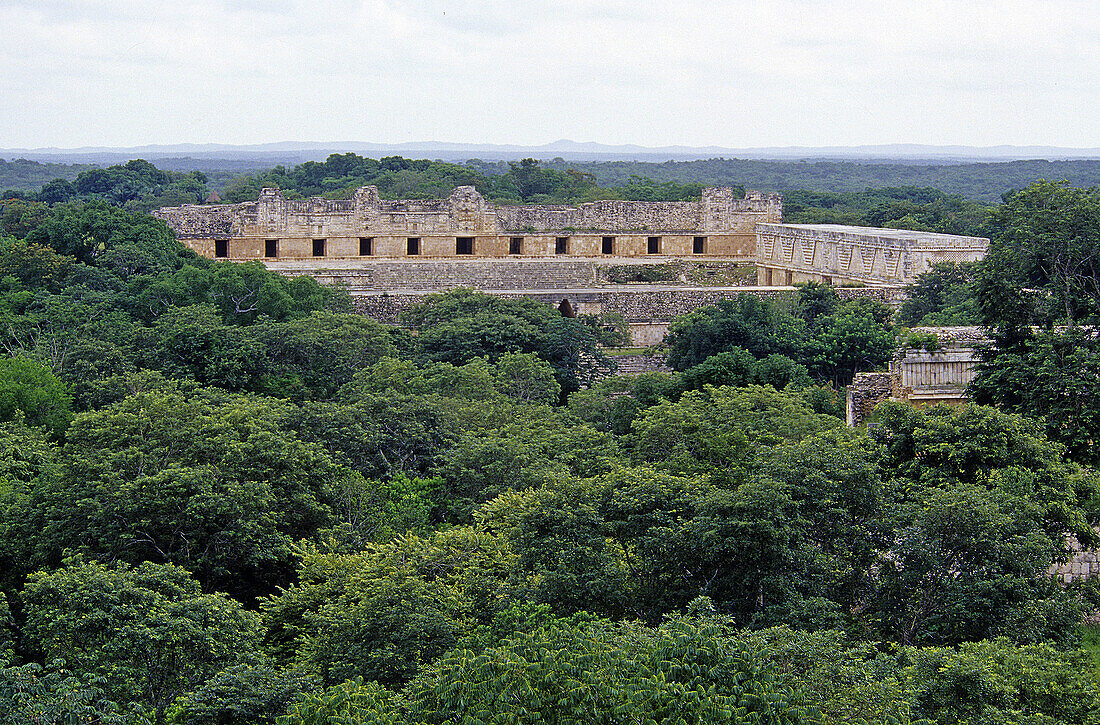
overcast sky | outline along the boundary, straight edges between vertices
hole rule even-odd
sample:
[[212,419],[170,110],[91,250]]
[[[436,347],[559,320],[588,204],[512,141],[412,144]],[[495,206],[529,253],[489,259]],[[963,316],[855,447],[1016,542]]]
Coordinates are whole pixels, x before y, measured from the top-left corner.
[[696,1],[590,0],[0,0],[0,147],[130,146],[151,143],[259,143],[279,141],[446,142],[541,144],[563,138],[612,144],[719,146],[733,147],[899,143],[1100,147],[1100,0],[923,0],[908,2],[837,0]]

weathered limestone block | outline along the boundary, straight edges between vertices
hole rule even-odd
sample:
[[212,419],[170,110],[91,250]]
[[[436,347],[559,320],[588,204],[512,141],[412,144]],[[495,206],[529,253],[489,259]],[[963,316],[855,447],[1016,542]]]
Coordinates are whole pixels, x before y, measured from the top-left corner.
[[878,404],[892,396],[897,386],[896,376],[892,373],[883,373],[860,373],[855,376],[852,382],[848,387],[846,397],[846,411],[847,423],[849,427],[856,427],[862,424]]
[[[1100,575],[1100,551],[1083,549],[1076,537],[1067,535],[1066,544],[1071,554],[1066,562],[1053,564],[1050,568],[1049,575],[1066,584],[1078,579],[1086,579],[1090,577]],[[1100,528],[1096,528],[1098,534],[1100,532]]]

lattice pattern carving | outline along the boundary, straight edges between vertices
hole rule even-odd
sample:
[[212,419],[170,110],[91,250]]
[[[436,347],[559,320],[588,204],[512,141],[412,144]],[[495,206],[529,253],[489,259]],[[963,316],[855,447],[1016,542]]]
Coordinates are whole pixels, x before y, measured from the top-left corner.
[[813,240],[805,239],[800,240],[803,263],[808,267],[814,267],[814,259],[817,245]]
[[875,258],[877,250],[873,248],[869,248],[860,247],[859,250],[862,267],[862,273],[865,275],[869,275],[873,274]]

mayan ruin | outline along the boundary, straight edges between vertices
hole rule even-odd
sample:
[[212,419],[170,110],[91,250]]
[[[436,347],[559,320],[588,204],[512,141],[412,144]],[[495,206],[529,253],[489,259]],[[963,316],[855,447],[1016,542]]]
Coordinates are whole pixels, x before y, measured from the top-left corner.
[[782,211],[781,197],[754,192],[736,200],[730,187],[705,188],[699,202],[597,201],[573,207],[536,205],[496,206],[470,186],[460,186],[446,199],[414,200],[381,200],[375,187],[360,187],[350,200],[287,200],[277,189],[264,189],[257,201],[232,205],[191,205],[162,209],[154,214],[174,228],[178,238],[203,256],[230,259],[392,258],[539,257],[658,256],[675,257],[706,256],[749,261],[754,257],[756,225],[762,222],[779,223]]
[[256,202],[168,207],[153,213],[170,225],[179,239],[204,257],[235,261],[262,260],[269,268],[289,274],[306,274],[346,284],[351,290],[442,289],[465,286],[488,290],[593,288],[612,282],[607,273],[608,262],[644,265],[697,262],[709,280],[701,282],[681,273],[670,280],[692,287],[730,283],[730,269],[755,264],[758,287],[786,286],[811,281],[837,285],[851,284],[884,287],[904,285],[939,261],[978,261],[988,248],[989,239],[895,229],[782,223],[782,196],[752,192],[738,200],[730,187],[705,187],[698,202],[597,201],[574,206],[494,205],[470,186],[459,186],[446,199],[382,200],[374,186],[360,187],[350,200],[286,199],[278,189],[264,188]]
[[4,3],[6,79],[0,145],[0,725],[744,725],[1100,725],[1100,113],[1100,3],[1062,0],[1040,3],[227,2],[143,3],[12,0]]
[[759,284],[764,286],[789,285],[812,281],[830,284],[907,284],[939,262],[975,262],[984,257],[989,245],[989,239],[928,232],[822,224],[782,224],[760,223],[756,235],[756,259]]

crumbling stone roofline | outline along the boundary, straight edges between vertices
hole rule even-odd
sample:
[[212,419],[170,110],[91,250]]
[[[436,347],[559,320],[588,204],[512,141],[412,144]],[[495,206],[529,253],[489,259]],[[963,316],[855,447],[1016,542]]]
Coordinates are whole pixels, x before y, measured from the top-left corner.
[[[751,192],[742,199],[735,199],[731,187],[705,187],[699,201],[669,202],[602,200],[576,205],[531,205],[499,206],[485,199],[471,186],[459,186],[445,199],[381,200],[376,186],[359,187],[350,200],[330,200],[319,197],[288,201],[277,188],[262,189],[256,202],[220,205],[187,205],[163,208],[152,213],[172,226],[180,238],[235,237],[248,235],[247,226],[275,231],[289,224],[341,224],[375,234],[423,230],[483,232],[499,234],[588,230],[598,232],[712,232],[735,229],[750,234],[756,221],[779,221],[783,204],[780,195]],[[428,226],[411,227],[412,222]]]

